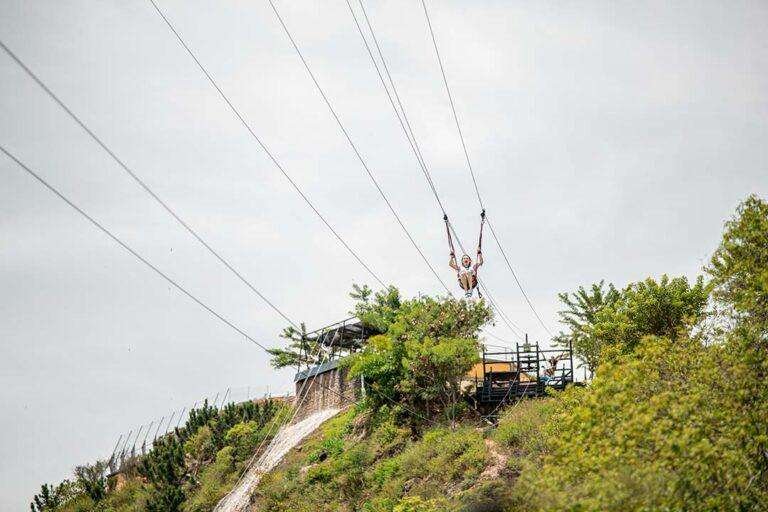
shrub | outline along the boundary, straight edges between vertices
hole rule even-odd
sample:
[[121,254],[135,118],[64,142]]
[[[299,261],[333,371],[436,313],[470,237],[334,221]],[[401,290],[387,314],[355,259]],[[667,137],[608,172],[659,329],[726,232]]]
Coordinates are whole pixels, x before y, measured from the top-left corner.
[[182,508],[183,512],[210,512],[215,506],[234,485],[239,475],[234,454],[233,446],[227,446],[216,454],[215,462],[202,471],[198,488],[189,497],[185,502]]
[[227,431],[225,438],[226,445],[233,448],[233,454],[236,459],[241,461],[246,459],[253,455],[259,445],[264,439],[266,434],[256,421],[248,421],[237,424]]
[[453,420],[461,409],[457,405],[462,400],[460,382],[478,358],[479,345],[477,335],[480,327],[491,319],[492,313],[482,300],[478,302],[445,298],[437,299],[426,297],[402,301],[396,289],[390,288],[370,298],[368,293],[361,293],[356,309],[358,316],[384,333],[371,338],[361,352],[354,354],[348,361],[351,378],[364,376],[368,392],[367,399],[372,410],[394,406],[393,410],[415,427],[441,415]]

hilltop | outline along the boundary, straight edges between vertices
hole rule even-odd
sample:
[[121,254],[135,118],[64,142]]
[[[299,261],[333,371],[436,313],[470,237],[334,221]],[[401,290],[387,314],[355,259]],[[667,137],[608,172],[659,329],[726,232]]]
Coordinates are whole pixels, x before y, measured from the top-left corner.
[[[556,510],[695,510],[768,510],[768,332],[768,203],[750,196],[726,224],[722,240],[701,277],[694,281],[665,275],[618,287],[601,282],[561,295],[563,324],[567,327],[554,341],[570,346],[595,377],[585,386],[570,386],[543,398],[514,400],[491,412],[475,409],[460,383],[477,359],[481,327],[492,320],[492,311],[482,302],[426,297],[405,300],[394,287],[373,293],[365,287],[355,289],[355,314],[379,333],[342,363],[347,379],[365,378],[365,394],[296,445],[276,467],[264,475],[252,494],[251,510],[402,512]],[[78,468],[76,481],[42,489],[32,510],[79,511],[209,511],[234,485],[254,454],[262,450],[284,419],[292,414],[290,404],[270,402],[231,404],[219,410],[204,405],[180,430],[166,436],[119,478],[107,478],[100,464]],[[274,355],[278,366],[297,354],[289,349]]]

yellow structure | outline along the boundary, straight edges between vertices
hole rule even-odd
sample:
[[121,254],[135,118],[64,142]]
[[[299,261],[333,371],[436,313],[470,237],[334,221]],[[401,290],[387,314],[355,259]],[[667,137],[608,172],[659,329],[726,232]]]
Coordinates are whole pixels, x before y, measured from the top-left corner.
[[486,360],[485,369],[482,362],[477,362],[466,376],[467,379],[482,381],[486,370],[490,372],[512,372],[515,365],[511,362],[507,361],[492,361]]

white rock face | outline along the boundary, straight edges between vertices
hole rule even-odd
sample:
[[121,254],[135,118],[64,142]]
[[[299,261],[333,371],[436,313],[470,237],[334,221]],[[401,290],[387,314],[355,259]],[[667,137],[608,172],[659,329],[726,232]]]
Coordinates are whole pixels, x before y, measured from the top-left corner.
[[249,469],[233,490],[220,501],[215,508],[213,512],[245,512],[250,503],[250,497],[263,474],[273,469],[283,458],[288,452],[319,427],[324,422],[337,414],[341,410],[338,408],[329,408],[314,413],[298,422],[281,429],[272,440],[264,452]]

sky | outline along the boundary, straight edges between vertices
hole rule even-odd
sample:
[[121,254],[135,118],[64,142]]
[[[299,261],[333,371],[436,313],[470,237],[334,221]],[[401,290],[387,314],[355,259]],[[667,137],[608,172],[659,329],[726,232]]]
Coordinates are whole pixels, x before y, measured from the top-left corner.
[[[716,246],[725,221],[748,194],[768,195],[768,4],[762,1],[524,2],[440,0],[427,3],[485,208],[525,290],[549,330],[557,331],[558,294],[604,279],[619,285],[664,273],[695,278]],[[267,355],[146,268],[5,157],[0,155],[0,502],[0,510],[24,510],[41,484],[69,477],[74,465],[109,456],[119,435],[231,387],[236,398],[290,391],[292,371],[272,371]],[[320,221],[237,120],[147,1],[1,0],[0,38],[150,187],[289,317],[314,329],[348,316],[352,283],[376,284]],[[266,2],[158,1],[159,5],[282,166],[339,234],[385,282],[396,284],[406,296],[445,293],[396,222],[330,114]],[[0,51],[0,144],[159,268],[252,337],[268,346],[281,346],[280,331],[287,324],[183,230],[6,55]],[[442,280],[454,287],[442,217],[370,62],[345,2],[278,1],[276,5],[370,170]],[[365,0],[367,8],[422,151],[449,216],[467,245],[475,245],[480,214],[419,0]],[[534,340],[547,341],[547,334],[528,307],[492,238],[485,236],[482,275],[502,310]],[[516,336],[500,321],[488,331],[514,344]]]

